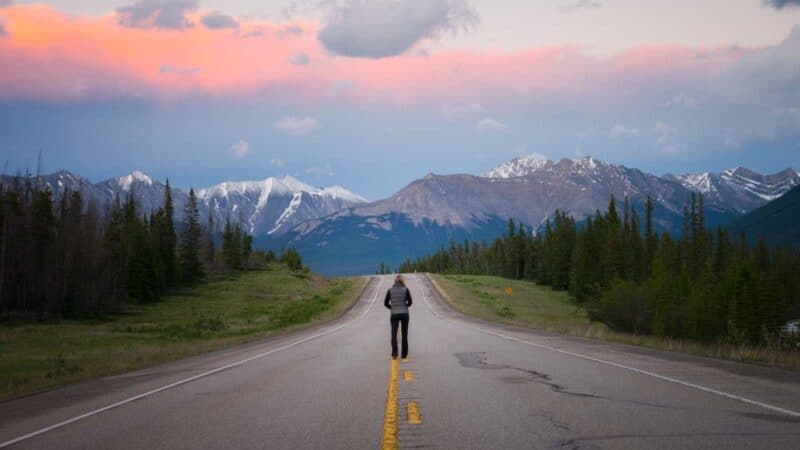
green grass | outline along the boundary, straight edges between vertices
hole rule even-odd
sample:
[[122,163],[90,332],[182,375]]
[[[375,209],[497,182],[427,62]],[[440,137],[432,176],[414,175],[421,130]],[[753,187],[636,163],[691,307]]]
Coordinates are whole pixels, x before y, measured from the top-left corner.
[[103,321],[65,321],[49,324],[0,324],[0,399],[6,399],[78,381],[110,375],[263,338],[338,317],[356,300],[367,280],[362,278],[327,280],[318,277],[292,273],[283,266],[274,265],[267,271],[248,272],[232,278],[216,280],[165,298],[151,305],[138,306]]
[[[434,285],[449,304],[462,313],[497,322],[549,332],[596,339],[651,348],[792,369],[800,369],[800,352],[767,345],[760,346],[705,343],[660,337],[616,332],[601,323],[590,321],[585,310],[573,301],[568,293],[554,290],[536,283],[488,276],[431,275]],[[510,287],[514,290],[508,298],[504,292],[504,287]],[[506,307],[508,299],[511,305],[510,311]]]
[[[433,275],[434,280],[447,293],[446,300],[462,313],[517,326],[533,328],[549,332],[582,335],[594,328],[606,328],[603,324],[590,322],[585,310],[572,302],[567,292],[557,291],[529,282],[487,276]],[[513,289],[512,295],[506,295],[504,290],[507,286]],[[506,308],[510,301],[510,311]]]

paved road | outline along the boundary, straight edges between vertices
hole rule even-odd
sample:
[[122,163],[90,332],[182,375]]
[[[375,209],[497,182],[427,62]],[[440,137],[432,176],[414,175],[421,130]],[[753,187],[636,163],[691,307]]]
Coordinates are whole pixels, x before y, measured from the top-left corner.
[[[415,301],[411,309],[411,359],[397,366],[397,438],[401,448],[771,448],[800,448],[800,377],[798,373],[519,330],[464,317],[448,308],[423,276],[408,277]],[[387,431],[387,399],[391,384],[392,364],[388,355],[388,314],[381,302],[390,280],[387,276],[373,279],[356,305],[342,318],[324,326],[275,339],[74,386],[0,404],[0,443],[58,425],[13,444],[20,448],[212,448],[379,449]],[[408,406],[412,401],[418,408],[421,424],[409,424]]]

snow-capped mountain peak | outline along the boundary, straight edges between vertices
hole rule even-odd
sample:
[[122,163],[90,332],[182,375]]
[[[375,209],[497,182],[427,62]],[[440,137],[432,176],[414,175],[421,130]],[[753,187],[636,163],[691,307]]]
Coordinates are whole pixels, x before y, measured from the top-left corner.
[[504,163],[485,173],[483,176],[487,178],[511,178],[529,175],[545,167],[549,161],[542,155],[534,153],[521,157],[512,159],[511,161]]
[[153,181],[151,177],[138,170],[134,170],[132,173],[122,177],[117,178],[117,182],[122,190],[126,192],[130,191],[131,187],[136,181],[141,182],[149,186],[153,186]]
[[779,172],[765,175],[740,166],[725,170],[718,174],[708,172],[693,174],[686,174],[674,177],[686,188],[699,193],[710,199],[739,205],[736,209],[741,212],[746,212],[766,202],[774,200],[800,184],[800,174],[793,169],[789,168]]
[[[200,215],[205,220],[210,216],[215,230],[219,232],[229,218],[233,221],[241,223],[245,230],[257,237],[270,234],[275,236],[280,235],[301,222],[326,216],[347,208],[366,202],[364,198],[340,186],[317,188],[290,176],[278,178],[272,177],[255,181],[227,181],[207,188],[195,189]],[[149,214],[163,206],[165,185],[138,170],[126,175],[95,183],[63,170],[40,178],[41,186],[49,188],[56,199],[77,190],[81,192],[85,208],[91,202],[103,211],[118,198],[123,202],[132,194],[136,200],[138,214]],[[188,189],[173,187],[172,195],[176,221],[180,221],[188,198]],[[10,176],[2,180],[11,180]]]
[[291,176],[287,175],[279,178],[271,177],[256,181],[230,181],[197,191],[200,202],[218,221],[226,221],[228,214],[245,225],[246,230],[255,235],[280,234],[303,221],[334,213],[341,209],[364,203],[365,199],[339,186],[316,188]]
[[197,191],[198,198],[206,199],[214,196],[227,197],[234,194],[243,195],[250,193],[257,193],[263,195],[305,193],[312,195],[334,197],[355,202],[367,202],[364,198],[338,185],[322,188],[316,188],[289,175],[279,178],[271,177],[257,181],[228,181]]
[[288,175],[276,180],[281,188],[285,188],[289,192],[297,192],[318,193],[320,190],[309,185],[291,176]]
[[607,163],[596,159],[591,156],[587,156],[579,159],[571,159],[565,158],[558,161],[549,160],[539,154],[534,153],[529,155],[513,159],[485,173],[483,177],[496,179],[507,178],[526,177],[537,173],[549,171],[563,172],[586,176],[597,175],[597,171],[617,167]]
[[329,187],[324,188],[320,191],[323,196],[329,196],[334,198],[338,198],[349,201],[357,203],[365,203],[369,201],[363,197],[348,190],[338,185],[334,185]]
[[717,191],[716,185],[713,178],[713,175],[708,172],[702,172],[704,173],[682,175],[678,178],[684,186],[693,191],[708,195]]

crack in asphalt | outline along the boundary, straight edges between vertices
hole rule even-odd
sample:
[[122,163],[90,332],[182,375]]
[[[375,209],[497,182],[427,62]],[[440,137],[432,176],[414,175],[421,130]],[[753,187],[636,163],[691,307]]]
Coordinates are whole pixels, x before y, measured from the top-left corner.
[[531,380],[547,386],[553,391],[559,393],[574,397],[589,398],[596,398],[600,399],[604,397],[591,394],[570,391],[563,386],[553,382],[548,374],[529,369],[525,369],[508,365],[488,364],[486,360],[485,352],[469,352],[465,353],[458,353],[454,354],[462,367],[475,368],[485,370],[497,370],[508,369],[524,373],[531,377]]
[[553,427],[561,429],[570,432],[574,432],[568,423],[562,422],[552,416],[548,414],[538,413],[531,416],[536,417],[542,418],[548,421]]

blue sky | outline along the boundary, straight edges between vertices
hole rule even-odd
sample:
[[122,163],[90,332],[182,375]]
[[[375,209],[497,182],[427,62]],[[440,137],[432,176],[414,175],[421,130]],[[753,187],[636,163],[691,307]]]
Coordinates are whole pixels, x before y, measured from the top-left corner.
[[[800,10],[796,2],[728,1],[690,2],[593,1],[505,2],[438,0],[426,2],[396,0],[391,20],[381,16],[383,8],[360,1],[275,2],[166,0],[117,2],[86,0],[34,5],[18,0],[0,10],[0,65],[11,68],[0,80],[0,155],[11,170],[33,168],[40,149],[48,172],[64,168],[97,181],[138,169],[179,186],[205,186],[227,180],[254,179],[290,174],[315,185],[340,184],[370,199],[382,198],[429,172],[479,174],[511,158],[534,152],[553,158],[591,156],[658,174],[721,170],[740,165],[767,173],[800,165],[800,59]],[[227,19],[212,27],[206,19],[212,12]]]

